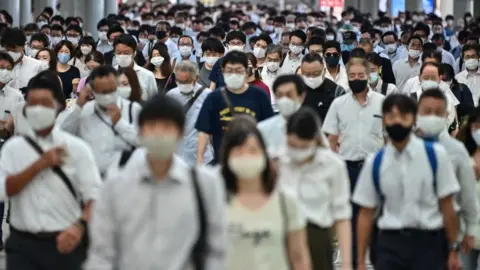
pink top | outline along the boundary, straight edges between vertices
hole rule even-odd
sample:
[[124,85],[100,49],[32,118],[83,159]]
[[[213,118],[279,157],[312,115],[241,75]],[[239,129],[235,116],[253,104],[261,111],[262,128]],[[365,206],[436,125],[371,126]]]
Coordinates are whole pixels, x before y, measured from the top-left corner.
[[84,88],[86,83],[87,77],[83,77],[85,78],[81,78],[79,82],[78,87],[76,91],[78,93]]

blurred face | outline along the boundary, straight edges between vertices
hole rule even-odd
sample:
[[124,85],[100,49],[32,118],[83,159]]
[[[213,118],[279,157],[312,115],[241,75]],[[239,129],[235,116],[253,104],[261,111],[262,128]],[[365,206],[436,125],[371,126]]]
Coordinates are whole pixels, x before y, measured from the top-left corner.
[[300,101],[298,102],[302,103],[305,96],[306,95],[303,95],[299,96],[297,90],[296,85],[292,82],[291,82],[280,85],[275,91],[275,95],[276,99],[279,99],[283,97],[287,97],[293,100]]
[[42,27],[41,33],[42,33],[48,36],[51,34],[51,29],[47,27],[43,28]]
[[437,68],[433,66],[426,66],[423,70],[422,74],[420,76],[420,81],[424,81],[428,80],[433,81],[440,82],[440,77],[438,68]]
[[426,97],[421,100],[418,105],[418,115],[424,116],[433,115],[441,117],[446,117],[447,113],[447,106],[443,100],[435,98],[430,97]]
[[176,82],[180,84],[193,84],[196,82],[197,78],[193,77],[191,73],[190,72],[180,71],[175,73],[176,77]]
[[121,34],[121,32],[113,32],[115,33],[111,33],[109,37],[109,41],[113,44],[114,41],[116,37],[120,36]]
[[437,59],[432,57],[427,57],[426,59],[425,57],[424,63],[438,63]]
[[68,54],[70,55],[71,53],[68,47],[64,46],[62,46],[58,53],[58,54],[63,53]]
[[311,78],[316,78],[322,76],[324,68],[323,64],[317,61],[313,61],[315,62],[309,63],[306,62],[301,64],[301,74],[306,77]]
[[250,135],[245,141],[243,144],[232,148],[229,154],[228,160],[229,159],[231,159],[239,157],[256,157],[263,156],[265,155],[262,148],[260,143],[257,138],[253,135]]
[[287,49],[290,43],[290,37],[288,36],[283,36],[281,40],[281,44],[283,47],[287,47]]
[[97,77],[91,84],[95,93],[103,94],[107,94],[111,93],[116,92],[117,88],[117,78],[112,74],[108,75],[110,76],[101,77]]
[[49,62],[50,62],[51,58],[50,60],[50,54],[46,51],[42,51],[38,53],[37,58],[39,60],[45,60]]
[[261,48],[265,50],[267,49],[267,45],[268,46],[266,41],[262,40],[258,40],[255,44],[255,47]]
[[118,85],[121,86],[130,86],[127,76],[125,74],[121,74],[119,77],[118,81]]
[[24,47],[25,46],[9,46],[5,48],[8,51],[15,52],[19,53],[17,52],[23,53]]
[[155,120],[157,121],[150,120],[152,121],[147,121],[141,126],[140,131],[140,135],[143,137],[162,137],[177,138],[177,140],[182,136],[181,132],[178,127],[179,126],[172,121],[164,120]]
[[378,72],[379,70],[379,66],[375,65],[374,63],[370,62],[370,66],[372,74],[374,72]]
[[386,35],[388,36],[384,36],[383,41],[383,42],[385,45],[394,44],[396,43],[395,39],[393,35]]
[[55,99],[53,94],[51,90],[45,89],[35,89],[35,91],[29,91],[29,92],[26,99],[26,105],[29,106],[35,106],[37,105],[50,108],[57,108],[58,104]]
[[363,49],[366,53],[369,53],[373,51],[373,48],[372,44],[364,43],[362,44],[360,44],[359,47]]
[[437,46],[438,47],[442,47],[443,49],[444,44],[444,40],[440,39],[433,41]]
[[355,65],[351,65],[348,71],[348,77],[350,81],[355,80],[367,80],[368,78],[367,70],[366,67],[360,64],[353,64]]
[[414,36],[417,35],[415,36],[419,36],[424,40],[428,39],[427,38],[426,33],[424,31],[418,30],[414,32]]
[[152,57],[156,57],[161,56],[159,51],[157,50],[153,50],[152,53]]
[[414,115],[410,113],[404,114],[399,111],[397,107],[394,107],[391,112],[386,113],[383,115],[384,125],[387,126],[391,126],[395,124],[399,124],[403,126],[404,127],[411,127],[414,125],[415,121],[415,117]]
[[81,34],[73,30],[68,30],[70,31],[67,31],[66,35],[67,37],[76,38],[80,38],[81,36]]
[[471,127],[471,131],[472,133],[478,130],[480,130],[480,121],[475,121],[477,122],[472,122]]
[[87,62],[86,65],[86,66],[88,70],[92,70],[101,65],[97,62],[93,60],[91,60]]
[[44,48],[44,44],[42,42],[35,40],[33,42],[32,40],[30,47],[32,48],[30,49],[35,49],[39,50]]
[[193,48],[193,44],[191,39],[186,37],[182,37],[179,41],[179,47],[181,46],[185,46]]
[[323,47],[322,45],[314,44],[315,45],[310,45],[309,48],[309,52],[312,53],[316,53],[322,56],[323,56]]
[[422,47],[423,48],[422,42],[417,39],[412,39],[409,45],[409,49],[417,50],[422,51]]
[[464,60],[475,59],[479,59],[479,56],[477,52],[475,51],[477,50],[469,50],[464,52]]
[[9,61],[5,60],[0,60],[0,69],[3,69],[12,70],[13,68],[12,64]]
[[247,71],[243,65],[239,64],[235,64],[227,63],[224,68],[223,71],[224,74],[233,74],[242,75],[246,77],[247,75]]
[[289,147],[290,148],[298,150],[307,150],[316,147],[316,141],[314,140],[308,140],[300,138],[297,135],[293,134],[288,134],[287,137],[287,143]]
[[269,53],[271,54],[267,54],[266,59],[267,62],[276,62],[280,63],[281,59],[281,56],[277,53]]
[[290,44],[297,46],[303,46],[303,41],[299,38],[295,36],[292,36],[290,42]]
[[51,36],[54,37],[58,37],[62,38],[63,36],[63,32],[62,32],[58,30],[52,30],[51,32]]
[[130,47],[126,45],[122,44],[117,44],[115,47],[115,55],[132,55],[134,54],[134,50]]

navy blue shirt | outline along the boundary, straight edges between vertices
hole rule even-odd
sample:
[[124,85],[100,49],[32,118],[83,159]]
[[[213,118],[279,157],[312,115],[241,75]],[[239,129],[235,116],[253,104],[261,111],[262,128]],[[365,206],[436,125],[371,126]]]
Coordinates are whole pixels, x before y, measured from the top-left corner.
[[[215,163],[218,162],[219,151],[224,132],[232,118],[229,109],[224,100],[221,91],[217,90],[209,94],[209,95],[204,102],[198,117],[195,128],[199,131],[212,135],[214,153],[215,151]],[[274,115],[270,100],[264,91],[250,85],[247,90],[241,94],[236,94],[227,90],[226,92],[234,108],[236,114],[247,114],[252,116],[259,122],[268,118]]]
[[224,87],[225,85],[223,74],[221,70],[223,59],[224,58],[220,58],[214,65],[210,73],[209,78],[210,81],[215,83],[215,87],[217,88]]

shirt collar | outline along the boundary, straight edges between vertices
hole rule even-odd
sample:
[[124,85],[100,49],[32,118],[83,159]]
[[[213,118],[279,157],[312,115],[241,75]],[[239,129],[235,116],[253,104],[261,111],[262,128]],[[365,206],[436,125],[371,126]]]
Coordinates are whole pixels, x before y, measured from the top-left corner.
[[[178,183],[185,183],[187,179],[190,179],[189,171],[188,166],[175,155],[174,155],[172,159],[172,163],[168,172],[164,180],[169,180]],[[142,149],[143,153],[142,154],[142,159],[140,171],[141,175],[142,182],[150,183],[155,182],[156,178],[153,173],[149,165],[147,157],[147,151],[144,149]]]
[[392,153],[395,157],[397,157],[403,154],[407,154],[408,158],[413,158],[415,155],[416,149],[418,149],[418,142],[421,140],[412,134],[410,134],[410,139],[407,145],[402,152],[400,152],[395,148],[391,142],[388,142],[386,149]]

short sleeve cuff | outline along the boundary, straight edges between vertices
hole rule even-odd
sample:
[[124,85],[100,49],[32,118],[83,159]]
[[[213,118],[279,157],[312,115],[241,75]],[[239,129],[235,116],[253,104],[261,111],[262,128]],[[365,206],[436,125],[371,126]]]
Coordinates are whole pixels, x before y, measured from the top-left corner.
[[116,124],[114,127],[115,129],[116,130],[120,132],[124,130],[128,129],[129,125],[129,124],[124,118],[120,118],[120,119]]

